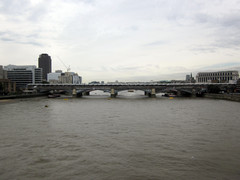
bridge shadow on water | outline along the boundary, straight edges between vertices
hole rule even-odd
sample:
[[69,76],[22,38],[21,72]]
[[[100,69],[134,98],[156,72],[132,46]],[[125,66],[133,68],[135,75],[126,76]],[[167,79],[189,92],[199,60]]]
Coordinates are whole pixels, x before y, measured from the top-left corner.
[[[144,94],[144,91],[138,90],[124,90],[126,91],[122,91],[118,92],[118,96],[117,94],[116,99],[153,99],[151,98],[150,98]],[[84,95],[80,98],[87,99],[115,99],[115,98],[111,98],[111,96],[109,92],[105,92],[98,90],[94,91],[91,91],[89,95]],[[162,93],[158,93],[160,94],[156,94],[156,98],[167,98],[162,96],[164,94]]]

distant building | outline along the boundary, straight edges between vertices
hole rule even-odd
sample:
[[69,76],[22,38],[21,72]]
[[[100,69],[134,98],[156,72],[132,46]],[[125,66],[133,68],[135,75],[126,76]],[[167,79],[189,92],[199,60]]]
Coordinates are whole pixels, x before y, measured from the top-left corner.
[[16,82],[16,88],[19,89],[23,89],[25,88],[27,84],[34,83],[41,83],[42,81],[42,69],[40,68],[35,68],[37,67],[33,65],[31,66],[25,66],[7,65],[9,66],[4,66],[4,70],[8,71],[7,72],[7,76],[12,82]]
[[237,80],[236,92],[239,93],[240,93],[240,79]]
[[59,83],[59,78],[61,77],[62,71],[60,70],[58,70],[53,73],[48,73],[47,76],[47,81],[51,84],[55,84]]
[[72,72],[68,72],[62,73],[62,71],[58,70],[56,71],[54,72],[56,73],[48,73],[48,77],[47,79],[50,84],[59,84],[57,83],[64,84],[81,84],[82,82],[82,77],[80,76],[77,75],[79,74]]
[[235,81],[237,81],[239,77],[239,75],[238,71],[219,71],[217,72],[199,72],[196,76],[196,81],[199,83],[227,83]]
[[186,82],[189,83],[195,83],[195,80],[193,76],[192,77],[192,72],[190,75],[186,75]]
[[4,70],[2,65],[0,65],[0,79],[7,79],[7,71]]
[[72,72],[65,72],[64,74],[63,72],[59,78],[59,83],[68,84],[81,84],[82,82],[82,80],[80,76],[77,75],[79,74]]
[[100,83],[99,81],[93,81],[88,83],[91,85],[97,84],[101,84]]
[[51,57],[47,54],[41,54],[38,59],[38,68],[42,68],[42,78],[43,80],[47,80],[47,74],[52,72],[52,64]]
[[3,67],[4,66],[0,65],[0,95],[2,95],[7,94],[12,92],[16,92],[16,83],[10,81],[7,77],[7,71],[3,69]]

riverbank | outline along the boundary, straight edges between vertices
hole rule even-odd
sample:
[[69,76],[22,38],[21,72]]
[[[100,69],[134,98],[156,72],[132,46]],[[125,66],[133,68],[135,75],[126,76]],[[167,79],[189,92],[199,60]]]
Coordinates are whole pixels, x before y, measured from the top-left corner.
[[31,94],[17,95],[2,96],[0,96],[0,100],[5,99],[10,99],[25,98],[29,98],[36,97],[45,96],[48,94],[44,93],[40,93],[36,94]]
[[220,99],[227,100],[236,101],[240,102],[240,93],[236,93],[232,94],[233,93],[229,94],[210,94],[208,93],[203,96],[206,98],[216,99]]

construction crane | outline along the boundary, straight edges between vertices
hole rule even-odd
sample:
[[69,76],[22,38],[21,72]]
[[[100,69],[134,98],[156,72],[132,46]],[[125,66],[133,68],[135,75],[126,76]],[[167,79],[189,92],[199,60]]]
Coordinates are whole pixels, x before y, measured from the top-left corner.
[[58,60],[64,65],[68,73],[71,69],[69,64],[69,66],[66,66],[64,62],[57,56]]

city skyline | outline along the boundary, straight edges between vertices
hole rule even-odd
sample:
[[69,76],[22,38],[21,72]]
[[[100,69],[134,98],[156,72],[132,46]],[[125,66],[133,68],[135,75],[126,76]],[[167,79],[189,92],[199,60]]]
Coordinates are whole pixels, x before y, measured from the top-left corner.
[[219,0],[208,1],[204,0],[182,1],[166,1],[162,0],[148,1],[138,0],[126,1],[122,0],[110,1],[91,0],[51,1],[40,0],[10,1],[2,0],[0,4],[0,21],[2,25],[0,32],[0,50],[1,64],[5,66],[9,64],[24,65],[37,65],[38,56],[43,53],[49,54],[52,58],[53,71],[60,69],[66,71],[65,65],[71,67],[71,71],[76,72],[83,77],[84,82],[89,82],[94,80],[115,81],[141,81],[160,80],[181,79],[185,78],[186,73],[194,75],[199,71],[232,69],[239,70],[240,64],[240,36],[240,0],[223,1]]

